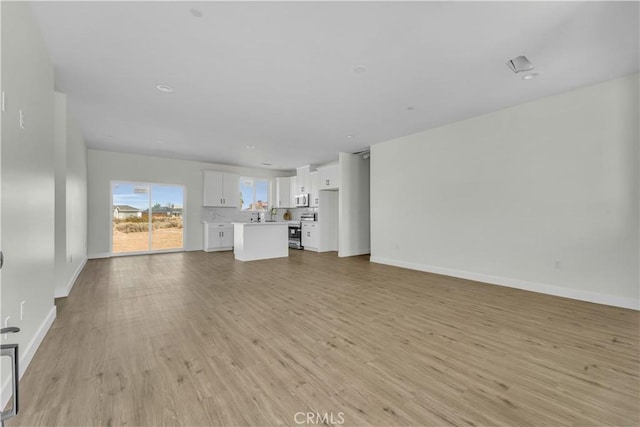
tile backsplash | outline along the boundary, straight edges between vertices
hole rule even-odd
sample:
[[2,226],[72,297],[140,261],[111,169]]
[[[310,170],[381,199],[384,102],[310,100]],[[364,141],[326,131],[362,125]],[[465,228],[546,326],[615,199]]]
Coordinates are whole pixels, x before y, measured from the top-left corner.
[[[252,217],[254,221],[257,219],[258,213],[255,211],[241,211],[235,208],[213,207],[202,207],[201,216],[201,220],[204,222],[250,222]],[[317,211],[317,208],[291,208],[289,209],[283,208],[276,209],[277,213],[272,218],[277,221],[284,221],[283,216],[287,209],[291,214],[293,220],[300,220],[300,214],[307,212],[312,212]],[[267,211],[264,216],[268,220],[272,219]]]

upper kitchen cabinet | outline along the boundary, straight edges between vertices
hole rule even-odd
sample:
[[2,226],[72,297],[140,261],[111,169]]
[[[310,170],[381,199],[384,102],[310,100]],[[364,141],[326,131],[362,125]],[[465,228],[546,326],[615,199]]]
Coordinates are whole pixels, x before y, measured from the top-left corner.
[[292,207],[292,201],[291,194],[293,189],[291,187],[291,177],[279,177],[275,179],[276,189],[275,193],[276,195],[275,206],[279,208],[288,208]]
[[318,167],[319,175],[319,186],[318,190],[339,189],[340,185],[340,173],[339,164],[335,163],[327,166]]
[[310,197],[309,203],[310,207],[318,207],[319,197],[319,174],[318,170],[313,172],[310,172],[309,177],[310,194],[309,199]]
[[297,176],[293,176],[289,178],[290,180],[290,184],[289,207],[297,207],[296,201],[296,197],[299,193],[298,190],[299,188],[297,184]]
[[240,207],[240,194],[239,175],[232,174],[215,171],[203,171],[204,180],[203,187],[203,206],[216,207]]
[[302,167],[297,168],[297,178],[295,190],[295,194],[307,194],[311,193],[311,179],[310,174],[315,170],[315,166],[311,165],[307,165]]
[[224,206],[236,207],[241,208],[240,176],[239,175],[225,173],[223,176],[223,196]]

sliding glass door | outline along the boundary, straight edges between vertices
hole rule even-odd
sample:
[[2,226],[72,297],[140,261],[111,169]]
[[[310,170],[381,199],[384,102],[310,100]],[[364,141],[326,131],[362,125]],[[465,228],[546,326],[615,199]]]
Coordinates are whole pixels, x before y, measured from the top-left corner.
[[183,220],[184,194],[184,187],[177,185],[153,184],[126,182],[112,182],[112,253],[117,254],[145,253],[162,251],[179,250],[184,247]]
[[168,185],[159,185],[155,184],[151,186],[151,210],[152,214],[151,218],[152,224],[151,231],[151,250],[183,249],[183,204],[184,192],[182,186]]
[[143,217],[143,212],[149,207],[150,199],[149,189],[147,185],[140,185],[132,183],[112,183],[112,253],[119,253],[144,252],[149,250],[150,235],[149,230],[149,217]]

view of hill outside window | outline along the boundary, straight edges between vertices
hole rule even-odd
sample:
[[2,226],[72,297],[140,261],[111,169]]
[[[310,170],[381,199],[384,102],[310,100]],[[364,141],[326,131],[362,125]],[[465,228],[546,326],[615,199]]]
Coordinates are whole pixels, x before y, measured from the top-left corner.
[[260,179],[245,177],[240,178],[240,186],[242,201],[242,210],[269,210],[269,205],[268,195],[269,193],[269,181],[265,179]]
[[183,221],[184,187],[176,185],[148,184],[125,182],[112,183],[112,253],[133,253],[159,251],[183,248]]

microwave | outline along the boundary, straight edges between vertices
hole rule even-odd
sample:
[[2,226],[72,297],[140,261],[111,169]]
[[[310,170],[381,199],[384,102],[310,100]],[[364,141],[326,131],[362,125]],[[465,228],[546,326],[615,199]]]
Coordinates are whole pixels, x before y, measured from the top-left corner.
[[295,206],[298,207],[309,207],[309,195],[308,193],[306,194],[300,194],[295,196]]

